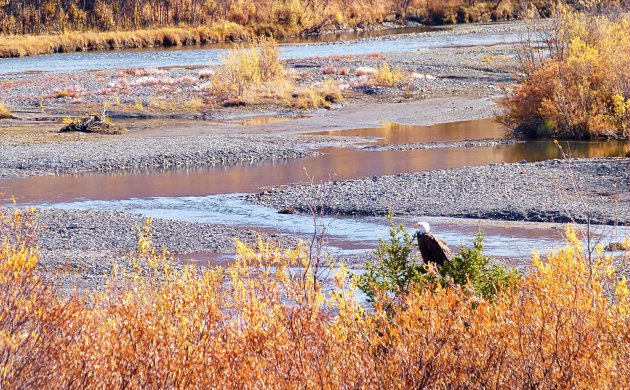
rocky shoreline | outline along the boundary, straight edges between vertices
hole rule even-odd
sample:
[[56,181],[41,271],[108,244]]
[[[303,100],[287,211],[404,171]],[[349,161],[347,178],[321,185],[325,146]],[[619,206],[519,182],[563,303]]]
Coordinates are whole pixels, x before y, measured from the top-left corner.
[[[68,287],[82,287],[97,288],[105,282],[104,276],[111,274],[114,263],[122,260],[136,250],[140,229],[145,226],[146,218],[140,215],[116,211],[44,209],[38,209],[37,214],[38,235],[36,240],[41,256],[41,264],[47,277]],[[262,233],[251,229],[232,228],[218,225],[161,219],[153,219],[150,224],[153,243],[156,248],[167,248],[170,253],[176,255],[202,253],[233,253],[236,239],[251,245],[255,243],[259,236],[286,246],[296,245],[297,239],[282,235]],[[204,266],[208,263],[199,262]]]
[[[346,96],[346,102],[330,110],[306,110],[269,104],[227,108],[209,99],[208,77],[213,71],[211,66],[156,67],[132,69],[99,69],[76,72],[51,71],[3,74],[3,100],[21,120],[0,120],[0,179],[57,174],[149,172],[185,168],[247,164],[305,158],[319,154],[317,148],[327,146],[350,146],[372,151],[405,151],[441,148],[466,148],[508,145],[522,141],[510,139],[480,139],[439,142],[365,145],[370,139],[362,137],[329,137],[304,133],[375,127],[384,120],[404,124],[432,124],[492,117],[496,110],[496,100],[503,92],[502,85],[514,81],[516,46],[502,41],[487,45],[438,47],[430,50],[409,50],[401,45],[401,52],[327,56],[286,60],[287,68],[302,88],[333,77]],[[307,211],[304,204],[322,204],[328,213],[347,215],[386,215],[390,206],[397,215],[498,219],[503,220],[558,222],[590,220],[600,224],[627,224],[630,220],[628,180],[628,159],[586,159],[567,161],[554,160],[538,163],[504,164],[366,178],[313,185],[290,185],[247,196],[248,200],[282,210]],[[43,209],[39,211],[39,243],[45,275],[68,286],[100,288],[113,264],[136,248],[139,228],[145,223],[141,215],[115,211]],[[234,238],[253,244],[260,233],[252,229],[170,220],[153,220],[154,245],[168,247],[172,253],[189,256],[233,253]],[[62,118],[83,115],[88,111],[101,112],[105,110],[130,131],[117,135],[59,134]],[[450,30],[413,34],[418,37],[437,35],[501,34],[528,30],[523,22],[465,26]],[[410,75],[404,88],[373,85],[369,77],[384,62]],[[299,237],[263,233],[263,237],[291,247]],[[365,39],[396,43],[408,35]],[[270,118],[252,125],[238,124],[242,119]],[[8,195],[16,181],[5,180]],[[312,45],[344,45],[344,41]]]
[[382,145],[380,144],[361,147],[362,150],[375,151],[399,151],[422,150],[448,148],[466,148],[485,147],[505,145],[510,145],[527,142],[523,140],[509,139],[482,139],[480,140],[469,140],[446,142],[415,143],[399,144],[392,144]]
[[0,145],[0,177],[20,177],[45,174],[147,170],[154,170],[261,162],[267,160],[283,160],[312,156],[317,153],[304,146],[304,141],[299,142],[286,137],[245,135],[235,136],[226,135],[211,137],[163,137],[101,141],[84,141],[49,144],[41,144],[6,146]]
[[357,180],[277,187],[248,197],[251,201],[278,209],[293,209],[304,212],[306,200],[310,203],[321,204],[328,213],[344,215],[387,215],[390,206],[397,215],[433,216],[545,222],[585,222],[589,220],[595,224],[630,224],[629,159],[611,158],[598,159],[551,160],[537,163],[497,164],[485,166],[367,178]]

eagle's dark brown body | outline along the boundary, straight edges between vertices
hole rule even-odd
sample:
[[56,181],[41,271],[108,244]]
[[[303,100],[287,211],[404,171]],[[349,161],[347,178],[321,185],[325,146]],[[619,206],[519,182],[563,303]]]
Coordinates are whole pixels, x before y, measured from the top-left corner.
[[430,232],[422,234],[418,234],[417,238],[418,242],[418,246],[424,262],[427,263],[432,262],[440,266],[444,265],[445,262],[449,261],[453,254],[445,243],[437,238]]

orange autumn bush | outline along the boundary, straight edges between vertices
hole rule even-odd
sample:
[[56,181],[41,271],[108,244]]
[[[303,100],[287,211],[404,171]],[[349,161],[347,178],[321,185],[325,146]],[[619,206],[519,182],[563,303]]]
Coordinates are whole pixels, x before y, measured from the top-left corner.
[[[507,290],[502,290],[490,302],[474,294],[470,288],[430,286],[410,290],[401,305],[385,311],[377,300],[372,309],[359,304],[342,266],[331,282],[322,284],[322,275],[314,270],[305,248],[285,249],[260,241],[254,249],[238,242],[235,262],[225,268],[177,267],[166,253],[152,247],[149,228],[141,229],[137,255],[116,267],[104,292],[68,297],[51,293],[16,295],[16,292],[50,288],[37,277],[37,251],[30,241],[16,241],[12,226],[2,224],[4,243],[0,252],[1,305],[0,337],[0,387],[93,388],[203,388],[318,387],[545,387],[626,388],[630,385],[630,307],[627,281],[616,278],[609,259],[600,254],[589,264],[574,233],[569,230],[567,247],[543,257],[533,256],[533,271]],[[10,222],[21,215],[4,213],[3,218]]]
[[630,52],[630,17],[611,15],[586,15],[565,8],[560,11],[560,22],[547,39],[545,47],[547,53],[542,57],[530,47],[526,47],[522,69],[525,75],[518,86],[508,96],[503,105],[507,111],[500,119],[519,134],[529,137],[551,137],[573,139],[612,138],[628,138],[630,134]]

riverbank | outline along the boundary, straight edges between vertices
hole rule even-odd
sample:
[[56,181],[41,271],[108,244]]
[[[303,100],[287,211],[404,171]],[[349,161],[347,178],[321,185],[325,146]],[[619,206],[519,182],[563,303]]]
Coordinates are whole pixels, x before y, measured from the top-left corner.
[[386,215],[391,207],[395,215],[434,216],[545,222],[590,222],[595,224],[624,225],[630,223],[629,159],[593,159],[553,160],[537,163],[499,164],[485,166],[367,178],[363,179],[315,184],[277,187],[249,197],[253,201],[278,209],[291,208],[305,212],[304,204],[317,204],[324,208],[328,214],[353,215]]
[[[0,35],[0,58],[34,56],[46,54],[103,51],[131,49],[148,49],[186,46],[201,47],[220,47],[224,44],[249,41],[260,35],[272,35],[287,43],[328,42],[338,36],[342,39],[359,39],[363,36],[373,39],[370,35],[381,36],[378,32],[384,30],[391,35],[397,30],[412,29],[423,30],[422,33],[430,34],[432,29],[415,22],[410,22],[405,24],[383,21],[362,27],[339,26],[322,30],[317,34],[304,34],[304,31],[288,31],[280,25],[269,24],[262,30],[258,30],[254,27],[229,22],[207,26],[162,27],[130,31],[111,31],[67,32],[62,34],[22,35]],[[468,31],[475,31],[477,23],[465,23],[457,25]],[[501,22],[494,22],[496,31],[505,30]],[[433,29],[439,32],[440,27],[450,29],[454,24],[448,23]],[[476,20],[476,22],[489,22],[492,20]]]
[[314,151],[306,149],[303,143],[275,136],[224,136],[218,137],[161,137],[138,139],[66,142],[65,143],[0,146],[0,177],[25,176],[47,174],[128,171],[149,171],[206,166],[239,164],[249,164],[263,161],[301,158],[314,155]]
[[[106,276],[111,274],[113,265],[118,261],[123,264],[123,259],[137,249],[139,230],[145,226],[145,218],[137,214],[115,211],[40,209],[37,213],[38,236],[36,240],[41,256],[41,267],[46,270],[46,275],[57,283],[61,282],[64,286],[95,289],[102,287]],[[287,246],[295,246],[298,240],[287,236],[241,228],[237,229],[218,225],[161,219],[153,219],[150,224],[153,243],[157,249],[168,248],[169,253],[177,257],[195,259],[194,254],[217,255],[216,259],[204,261],[199,260],[194,263],[202,266],[213,265],[220,265],[222,261],[218,255],[233,253],[236,239],[251,245],[256,244],[258,237]]]
[[[360,101],[376,103],[387,101],[414,100],[456,95],[492,96],[501,93],[500,84],[512,81],[515,69],[514,57],[519,50],[513,43],[522,38],[528,27],[524,22],[468,26],[457,27],[447,31],[390,36],[361,41],[281,46],[281,52],[289,74],[299,89],[333,78],[350,104]],[[143,52],[117,52],[112,60],[116,67],[112,69],[104,67],[102,55],[84,55],[87,69],[63,70],[65,65],[77,62],[78,58],[57,55],[39,59],[30,67],[17,67],[23,71],[12,72],[12,61],[0,65],[3,82],[0,86],[5,104],[22,120],[60,120],[64,117],[82,115],[89,111],[100,112],[105,109],[117,119],[152,118],[187,118],[216,119],[231,111],[269,113],[282,110],[286,113],[304,114],[305,110],[279,106],[263,102],[229,110],[209,92],[209,80],[224,50],[198,50],[180,52],[158,51],[152,56],[143,56]],[[371,75],[384,63],[407,74],[404,85],[386,87],[374,84]],[[143,63],[144,57],[154,62],[126,69],[131,64]],[[347,45],[361,49],[354,55],[346,49]],[[174,55],[174,67],[164,58]],[[377,42],[380,46],[367,51]]]
[[[332,105],[331,109],[306,110],[269,103],[226,107],[209,95],[208,80],[214,65],[201,67],[182,62],[179,66],[73,71],[27,72],[4,75],[1,87],[3,98],[21,120],[0,120],[0,189],[7,204],[13,194],[20,205],[62,204],[79,200],[116,201],[135,198],[159,202],[159,197],[204,197],[210,194],[255,193],[265,186],[304,182],[307,174],[321,178],[337,177],[339,181],[320,185],[287,185],[247,197],[252,201],[279,209],[305,211],[304,203],[322,204],[332,213],[347,215],[385,215],[391,204],[398,215],[418,217],[433,216],[529,221],[552,221],[583,220],[583,205],[575,201],[566,161],[475,166],[499,161],[540,160],[556,157],[554,145],[526,145],[495,129],[490,121],[461,125],[458,131],[448,128],[401,128],[396,124],[425,125],[493,118],[505,83],[513,82],[517,47],[512,41],[480,43],[479,36],[490,36],[498,28],[513,32],[526,31],[522,23],[457,27],[452,31],[428,32],[463,44],[415,50],[423,35],[384,37],[365,42],[391,45],[400,51],[355,55],[337,54],[285,59],[286,68],[301,88],[332,78],[344,92],[345,103]],[[66,275],[69,285],[98,286],[96,279],[110,270],[105,265],[134,249],[142,216],[95,209],[80,211],[43,210],[40,244],[48,268]],[[627,159],[574,160],[573,169],[594,223],[626,223],[628,214]],[[234,229],[205,223],[154,220],[156,242],[185,257],[231,252],[234,236],[251,242],[256,236],[257,224],[249,225],[252,214],[244,213]],[[128,131],[118,135],[57,133],[64,118],[105,110]],[[372,74],[385,62],[409,76],[404,86],[386,87],[372,84]],[[347,42],[306,45],[308,51],[344,53]],[[586,156],[618,156],[617,150],[607,151],[605,145],[584,145]],[[324,130],[362,129],[377,135],[321,134]],[[291,244],[303,233],[286,231],[272,238]],[[386,144],[375,141],[376,137],[400,131],[401,138]],[[362,245],[353,255],[360,268],[368,253]],[[181,212],[222,213],[212,205],[192,211],[184,207]],[[123,51],[118,63],[134,63],[126,55]],[[460,236],[451,236],[450,244],[457,245]],[[270,231],[278,231],[276,226],[264,225]],[[175,211],[168,218],[181,218]],[[460,169],[433,170],[456,166]]]
[[[221,118],[222,122],[167,120],[138,121],[139,128],[118,136],[106,136],[98,134],[59,134],[51,124],[33,124],[0,129],[0,178],[23,177],[50,174],[155,170],[241,164],[302,158],[317,155],[315,149],[326,146],[347,146],[360,140],[355,137],[306,136],[301,134],[324,130],[347,129],[361,127],[379,127],[382,120],[409,123],[430,124],[491,117],[495,106],[491,99],[476,99],[458,96],[396,103],[383,103],[376,105],[366,102],[359,102],[331,111],[319,110],[304,118],[285,117],[281,120],[257,124],[261,117],[247,111],[231,111]],[[253,120],[256,125],[241,125],[239,121]]]

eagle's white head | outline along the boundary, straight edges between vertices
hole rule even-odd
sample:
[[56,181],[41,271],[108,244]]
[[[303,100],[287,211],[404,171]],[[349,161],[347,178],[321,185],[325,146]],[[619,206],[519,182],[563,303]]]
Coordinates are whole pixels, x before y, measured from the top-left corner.
[[421,235],[426,234],[430,232],[430,227],[429,223],[422,221],[415,223],[415,227],[418,229],[417,234]]

